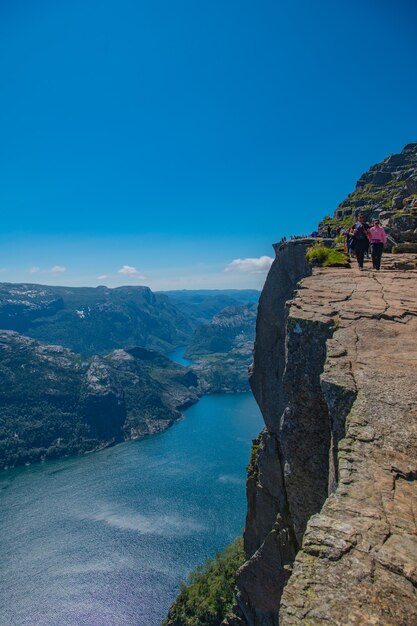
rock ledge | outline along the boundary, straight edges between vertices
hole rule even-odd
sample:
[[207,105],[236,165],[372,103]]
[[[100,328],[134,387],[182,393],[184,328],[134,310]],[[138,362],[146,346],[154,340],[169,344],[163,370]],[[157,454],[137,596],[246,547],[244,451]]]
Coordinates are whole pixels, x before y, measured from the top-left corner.
[[[302,280],[286,305],[283,284],[290,290],[287,262],[291,261],[290,273],[294,268],[293,253],[299,256],[296,265],[303,274],[301,256],[304,252],[302,243],[288,251],[277,249],[277,257],[263,292],[259,308],[252,388],[265,418],[266,427],[257,441],[248,477],[248,511],[245,538],[247,561],[239,572],[237,616],[226,623],[255,626],[328,624],[342,626],[365,624],[410,626],[417,623],[417,387],[414,380],[417,362],[417,270],[397,268],[402,256],[385,260],[382,272],[321,268]],[[415,259],[403,258],[404,267],[412,267]],[[294,276],[293,288],[301,276]]]

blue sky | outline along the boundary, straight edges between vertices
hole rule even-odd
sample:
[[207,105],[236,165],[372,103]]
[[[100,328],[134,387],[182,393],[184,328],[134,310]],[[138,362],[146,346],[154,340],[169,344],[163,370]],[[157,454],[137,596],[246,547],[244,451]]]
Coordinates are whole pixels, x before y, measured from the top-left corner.
[[149,284],[153,289],[216,287],[261,287],[274,241],[287,234],[308,232],[352,190],[356,180],[369,166],[417,138],[417,37],[417,4],[412,0],[311,1],[307,0],[74,0],[66,3],[54,0],[2,0],[0,7],[0,280],[75,285]]

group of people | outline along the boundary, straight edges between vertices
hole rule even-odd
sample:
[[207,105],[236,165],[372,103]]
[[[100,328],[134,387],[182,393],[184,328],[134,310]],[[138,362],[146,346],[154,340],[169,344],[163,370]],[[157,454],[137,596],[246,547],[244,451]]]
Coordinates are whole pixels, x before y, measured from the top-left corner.
[[[314,231],[309,235],[291,235],[289,239],[291,241],[302,239],[311,238],[316,238],[320,237],[318,231]],[[281,244],[288,242],[286,241],[288,241],[286,236],[282,236],[279,242]]]
[[[384,246],[387,242],[387,235],[381,224],[379,219],[373,219],[371,224],[365,221],[365,213],[358,213],[357,220],[349,229],[343,230],[340,225],[335,228],[336,236],[343,234],[345,241],[345,249],[351,258],[355,256],[358,264],[359,270],[363,271],[364,260],[365,256],[369,259],[369,251],[371,254],[373,269],[379,271],[381,266],[381,262]],[[305,239],[306,235],[291,235],[290,240]],[[328,237],[332,237],[332,230],[329,223],[327,226],[327,233]],[[315,231],[308,237],[313,238],[319,237],[319,233]],[[285,236],[280,239],[281,244],[288,242]]]
[[384,229],[381,225],[379,219],[372,220],[372,225],[365,221],[365,215],[360,213],[351,228],[344,232],[347,252],[351,256],[356,256],[359,269],[362,272],[365,255],[369,257],[369,248],[371,248],[371,256],[373,269],[379,271],[381,264],[381,260],[384,247],[387,241],[387,235]]

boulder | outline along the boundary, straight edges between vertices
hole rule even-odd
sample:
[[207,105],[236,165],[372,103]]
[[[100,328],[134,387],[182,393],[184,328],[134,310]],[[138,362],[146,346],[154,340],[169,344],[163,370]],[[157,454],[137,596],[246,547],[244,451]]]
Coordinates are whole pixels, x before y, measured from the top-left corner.
[[417,175],[415,175],[408,178],[407,177],[406,184],[407,190],[410,195],[412,194],[416,194],[417,192]]
[[373,175],[370,182],[375,185],[383,185],[391,181],[393,177],[391,173],[387,171],[376,171]]
[[394,196],[392,200],[391,205],[393,209],[401,209],[403,206],[403,202],[404,198],[406,198],[408,194],[406,191],[404,191]]
[[398,154],[394,154],[389,156],[385,161],[385,165],[388,166],[396,166],[403,165],[405,162],[406,158],[404,154],[400,153]]

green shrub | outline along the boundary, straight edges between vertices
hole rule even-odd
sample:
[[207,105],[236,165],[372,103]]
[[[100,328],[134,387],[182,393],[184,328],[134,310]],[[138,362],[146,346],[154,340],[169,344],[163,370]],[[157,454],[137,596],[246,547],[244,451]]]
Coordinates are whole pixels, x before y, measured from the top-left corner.
[[257,456],[257,452],[259,448],[261,440],[261,434],[257,438],[252,440],[252,445],[250,459],[249,463],[247,467],[247,474],[248,478],[253,478],[257,479],[258,471]]
[[318,245],[310,248],[306,254],[306,259],[311,265],[323,267],[349,267],[349,261],[347,255],[340,251],[330,248]]
[[179,595],[170,610],[167,618],[162,622],[162,626],[202,626],[219,626],[223,619],[229,615],[234,602],[234,590],[236,578],[236,572],[245,560],[242,537],[240,537],[222,551],[217,554],[215,558],[209,560],[190,574],[187,586],[182,582]]

